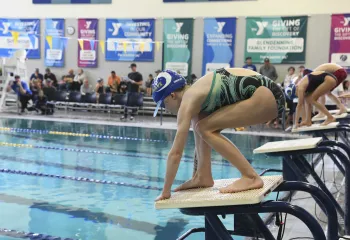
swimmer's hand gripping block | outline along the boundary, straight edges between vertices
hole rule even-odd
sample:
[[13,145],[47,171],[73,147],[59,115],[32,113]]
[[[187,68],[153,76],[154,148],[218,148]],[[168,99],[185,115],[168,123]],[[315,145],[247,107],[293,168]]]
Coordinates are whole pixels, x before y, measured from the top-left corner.
[[324,126],[321,126],[321,124],[314,124],[310,126],[305,126],[297,128],[298,129],[293,128],[292,131],[293,132],[300,132],[315,131],[331,129],[336,129],[339,124],[339,122],[333,122],[329,124]]
[[322,141],[322,140],[321,136],[317,138],[309,138],[292,140],[269,142],[265,144],[260,147],[253,150],[253,154],[266,153],[279,152],[292,151],[310,149],[316,148],[318,144]]
[[[346,113],[342,113],[344,114],[336,115],[332,115],[334,118],[339,119],[345,118],[349,115]],[[324,117],[318,118],[314,117],[313,116],[312,121],[321,121],[326,120],[326,117]]]
[[235,205],[239,205],[258,204],[271,192],[283,182],[282,176],[263,176],[262,178],[264,182],[264,187],[259,189],[252,190],[235,193],[224,194],[219,192],[219,188],[225,187],[230,184],[237,179],[222,179],[214,181],[214,186],[209,188],[200,188],[181,191],[173,193],[170,199],[159,201],[155,203],[155,209],[193,208],[200,207],[231,206]]

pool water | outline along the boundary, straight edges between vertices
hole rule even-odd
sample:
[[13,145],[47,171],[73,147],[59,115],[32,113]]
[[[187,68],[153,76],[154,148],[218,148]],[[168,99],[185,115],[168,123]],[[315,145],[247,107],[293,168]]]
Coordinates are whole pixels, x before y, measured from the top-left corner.
[[[176,132],[172,130],[84,124],[43,121],[5,119],[0,121],[0,127],[16,128],[18,132],[0,131],[0,142],[13,145],[1,145],[0,168],[64,176],[82,177],[97,180],[116,181],[117,185],[49,177],[15,174],[0,172],[0,229],[4,228],[19,231],[38,233],[64,238],[98,240],[133,239],[154,240],[175,239],[191,228],[204,226],[203,217],[192,217],[181,214],[177,209],[154,210],[154,200],[160,193],[164,179],[167,154],[171,147]],[[224,134],[230,138],[259,172],[267,168],[281,168],[281,160],[274,158],[268,158],[263,155],[253,155],[251,150],[267,142],[282,140],[282,138],[228,134]],[[193,165],[194,138],[192,133],[190,133],[174,186],[189,179],[192,175]],[[239,172],[214,151],[212,156],[213,162],[212,171],[214,179],[239,177]],[[46,133],[26,132],[17,129],[47,130],[51,131],[93,134],[118,137],[118,139],[59,135],[54,135]],[[233,225],[233,217],[227,217],[223,222],[232,229]],[[203,239],[204,235],[198,232],[187,239]],[[0,239],[20,239],[13,236],[9,237],[0,232]],[[133,186],[123,186],[124,182]],[[12,144],[27,144],[21,146]]]

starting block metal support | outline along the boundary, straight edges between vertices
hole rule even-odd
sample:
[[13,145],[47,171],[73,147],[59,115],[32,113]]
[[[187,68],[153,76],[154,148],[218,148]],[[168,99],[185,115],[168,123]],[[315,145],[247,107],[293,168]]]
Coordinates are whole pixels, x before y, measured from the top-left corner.
[[[345,234],[350,234],[350,166],[350,160],[339,150],[332,147],[332,146],[341,146],[334,141],[328,141],[324,144],[328,146],[321,145],[313,149],[299,150],[280,152],[267,153],[268,155],[277,156],[283,156],[283,175],[285,180],[292,181],[299,181],[308,182],[306,177],[307,173],[311,175],[319,186],[328,196],[332,202],[337,211],[344,220],[344,226]],[[331,156],[335,156],[338,161],[333,162],[340,166],[342,165],[344,173],[345,181],[345,197],[344,210],[340,205],[315,171],[305,158],[302,156],[309,154],[327,154]]]
[[[226,228],[222,224],[217,225],[217,221],[220,221],[217,216],[224,214],[247,214],[270,213],[287,213],[292,215],[296,217],[302,221],[310,230],[314,239],[321,240],[326,240],[324,233],[322,228],[317,221],[312,215],[302,208],[298,206],[292,205],[286,202],[271,201],[269,202],[264,202],[259,204],[251,205],[209,207],[193,208],[184,208],[179,210],[186,215],[198,216],[202,216],[204,215],[207,220],[209,217],[211,223],[205,225],[205,236],[206,236],[205,240],[232,239],[232,237],[228,238],[228,234],[234,234],[234,232],[228,232]],[[214,227],[210,224],[214,222],[217,229],[211,229]],[[183,239],[190,235],[186,234],[186,237],[181,236],[178,240]],[[275,238],[265,238],[268,240],[275,240]]]

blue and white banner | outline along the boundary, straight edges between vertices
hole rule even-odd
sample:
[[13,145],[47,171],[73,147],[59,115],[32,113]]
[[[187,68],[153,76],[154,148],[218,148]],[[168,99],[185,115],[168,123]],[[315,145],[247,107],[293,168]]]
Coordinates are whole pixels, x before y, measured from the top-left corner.
[[27,58],[36,59],[40,59],[40,19],[10,19],[0,18],[0,57],[11,57],[16,50],[23,49],[27,49]]
[[216,69],[224,67],[232,67],[234,63],[234,49],[236,26],[236,18],[205,18],[204,21],[204,33],[203,56],[203,60],[202,73],[203,75]]
[[45,66],[54,67],[63,67],[64,65],[64,50],[66,46],[67,40],[64,36],[65,31],[64,24],[64,19],[46,19],[45,22]]
[[154,61],[154,39],[155,19],[107,19],[106,22],[106,60],[115,61]]

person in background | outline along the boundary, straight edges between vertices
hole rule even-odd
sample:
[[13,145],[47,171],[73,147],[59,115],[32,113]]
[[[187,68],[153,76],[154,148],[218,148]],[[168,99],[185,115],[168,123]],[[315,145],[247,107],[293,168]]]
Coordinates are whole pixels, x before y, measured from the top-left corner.
[[45,83],[44,88],[52,88],[56,90],[56,87],[54,86],[54,82],[49,78],[46,79],[46,85]]
[[20,76],[16,75],[14,80],[13,82],[12,80],[7,88],[7,92],[11,91],[11,89],[16,93],[21,103],[21,113],[24,113],[29,101],[32,97],[32,93],[28,86],[26,82],[22,81],[21,82]]
[[[288,73],[285,78],[283,84],[284,89],[291,85],[289,84],[294,84],[298,77],[297,76],[295,73],[295,68],[291,66],[291,67],[288,68]],[[289,125],[292,121],[293,123],[293,118],[295,111],[295,107],[297,106],[293,103],[293,99],[286,98],[287,107],[289,110],[289,112],[286,123],[286,127],[287,129]]]
[[255,65],[253,64],[252,63],[252,59],[251,57],[247,57],[245,61],[246,64],[243,66],[243,68],[248,69],[255,71],[257,71],[257,69]]
[[120,93],[120,84],[121,80],[119,76],[117,76],[115,71],[112,71],[110,76],[108,78],[108,86],[110,89],[110,90],[113,94]]
[[67,76],[66,74],[63,78],[64,86],[65,86],[65,90],[69,91],[72,90],[72,84],[74,80],[75,76],[74,74],[74,70],[72,69],[70,69]]
[[86,77],[86,76],[83,69],[78,69],[78,73],[79,74],[75,75],[72,85],[72,90],[75,91],[79,91],[81,86],[83,83]]
[[105,91],[104,82],[102,78],[98,78],[97,81],[97,83],[95,89],[95,93],[98,94],[103,94],[107,93]]
[[40,72],[38,68],[36,68],[34,73],[31,75],[30,80],[31,81],[38,79],[38,81],[39,79],[42,83],[44,79],[44,77]]
[[198,80],[197,76],[193,73],[191,75],[192,84],[193,84]]
[[106,93],[106,89],[104,85],[104,82],[102,78],[98,78],[97,83],[95,89],[97,103],[99,103],[99,98],[101,94],[105,94]]
[[39,79],[34,79],[36,80],[32,80],[30,83],[30,89],[32,93],[33,102],[34,101],[36,100],[38,96],[39,90],[41,90],[41,84]]
[[45,72],[46,72],[44,76],[45,81],[47,81],[47,79],[50,79],[52,81],[52,85],[56,88],[58,87],[58,82],[56,77],[55,74],[52,73],[50,69],[51,68],[46,68]]
[[35,105],[27,110],[32,111],[41,111],[41,114],[44,115],[52,115],[54,112],[54,105],[50,103],[48,103],[48,99],[47,98],[44,94],[43,90],[39,90],[37,99],[35,100],[34,104]]
[[298,78],[296,74],[295,73],[295,68],[291,66],[291,67],[288,68],[288,72],[286,76],[285,77],[283,84],[283,85],[284,88],[288,87],[291,83],[295,83],[295,82],[297,79]]
[[299,65],[299,72],[296,80],[295,83],[297,85],[303,77],[304,69],[305,71],[305,66],[301,65],[300,67]]
[[[350,93],[350,82],[349,80],[345,80],[343,83],[344,95],[349,95]],[[342,98],[341,100],[344,105],[348,108],[350,107],[350,99],[346,98]]]
[[88,79],[85,79],[83,84],[80,89],[81,95],[83,95],[83,96],[89,93],[93,93],[94,92],[94,88],[93,90],[91,83],[90,85]]
[[[131,71],[128,75],[129,80],[128,83],[128,92],[131,93],[138,93],[140,88],[141,85],[142,87],[143,82],[143,78],[141,74],[137,70],[137,66],[134,62],[130,65]],[[127,119],[128,111],[128,110],[126,107],[124,110],[124,116],[121,117],[121,120]],[[130,117],[130,121],[134,119],[134,116],[137,111],[137,109],[133,109]]]
[[159,74],[159,73],[163,72],[161,70],[157,70],[156,72],[155,70],[155,76],[156,78]]
[[147,96],[151,96],[152,92],[152,88],[151,87],[154,80],[153,75],[151,74],[149,74],[148,79],[146,82],[146,92]]
[[270,62],[269,58],[265,58],[264,63],[264,65],[260,67],[259,73],[269,78],[274,81],[276,81],[278,77],[278,75],[276,69]]

